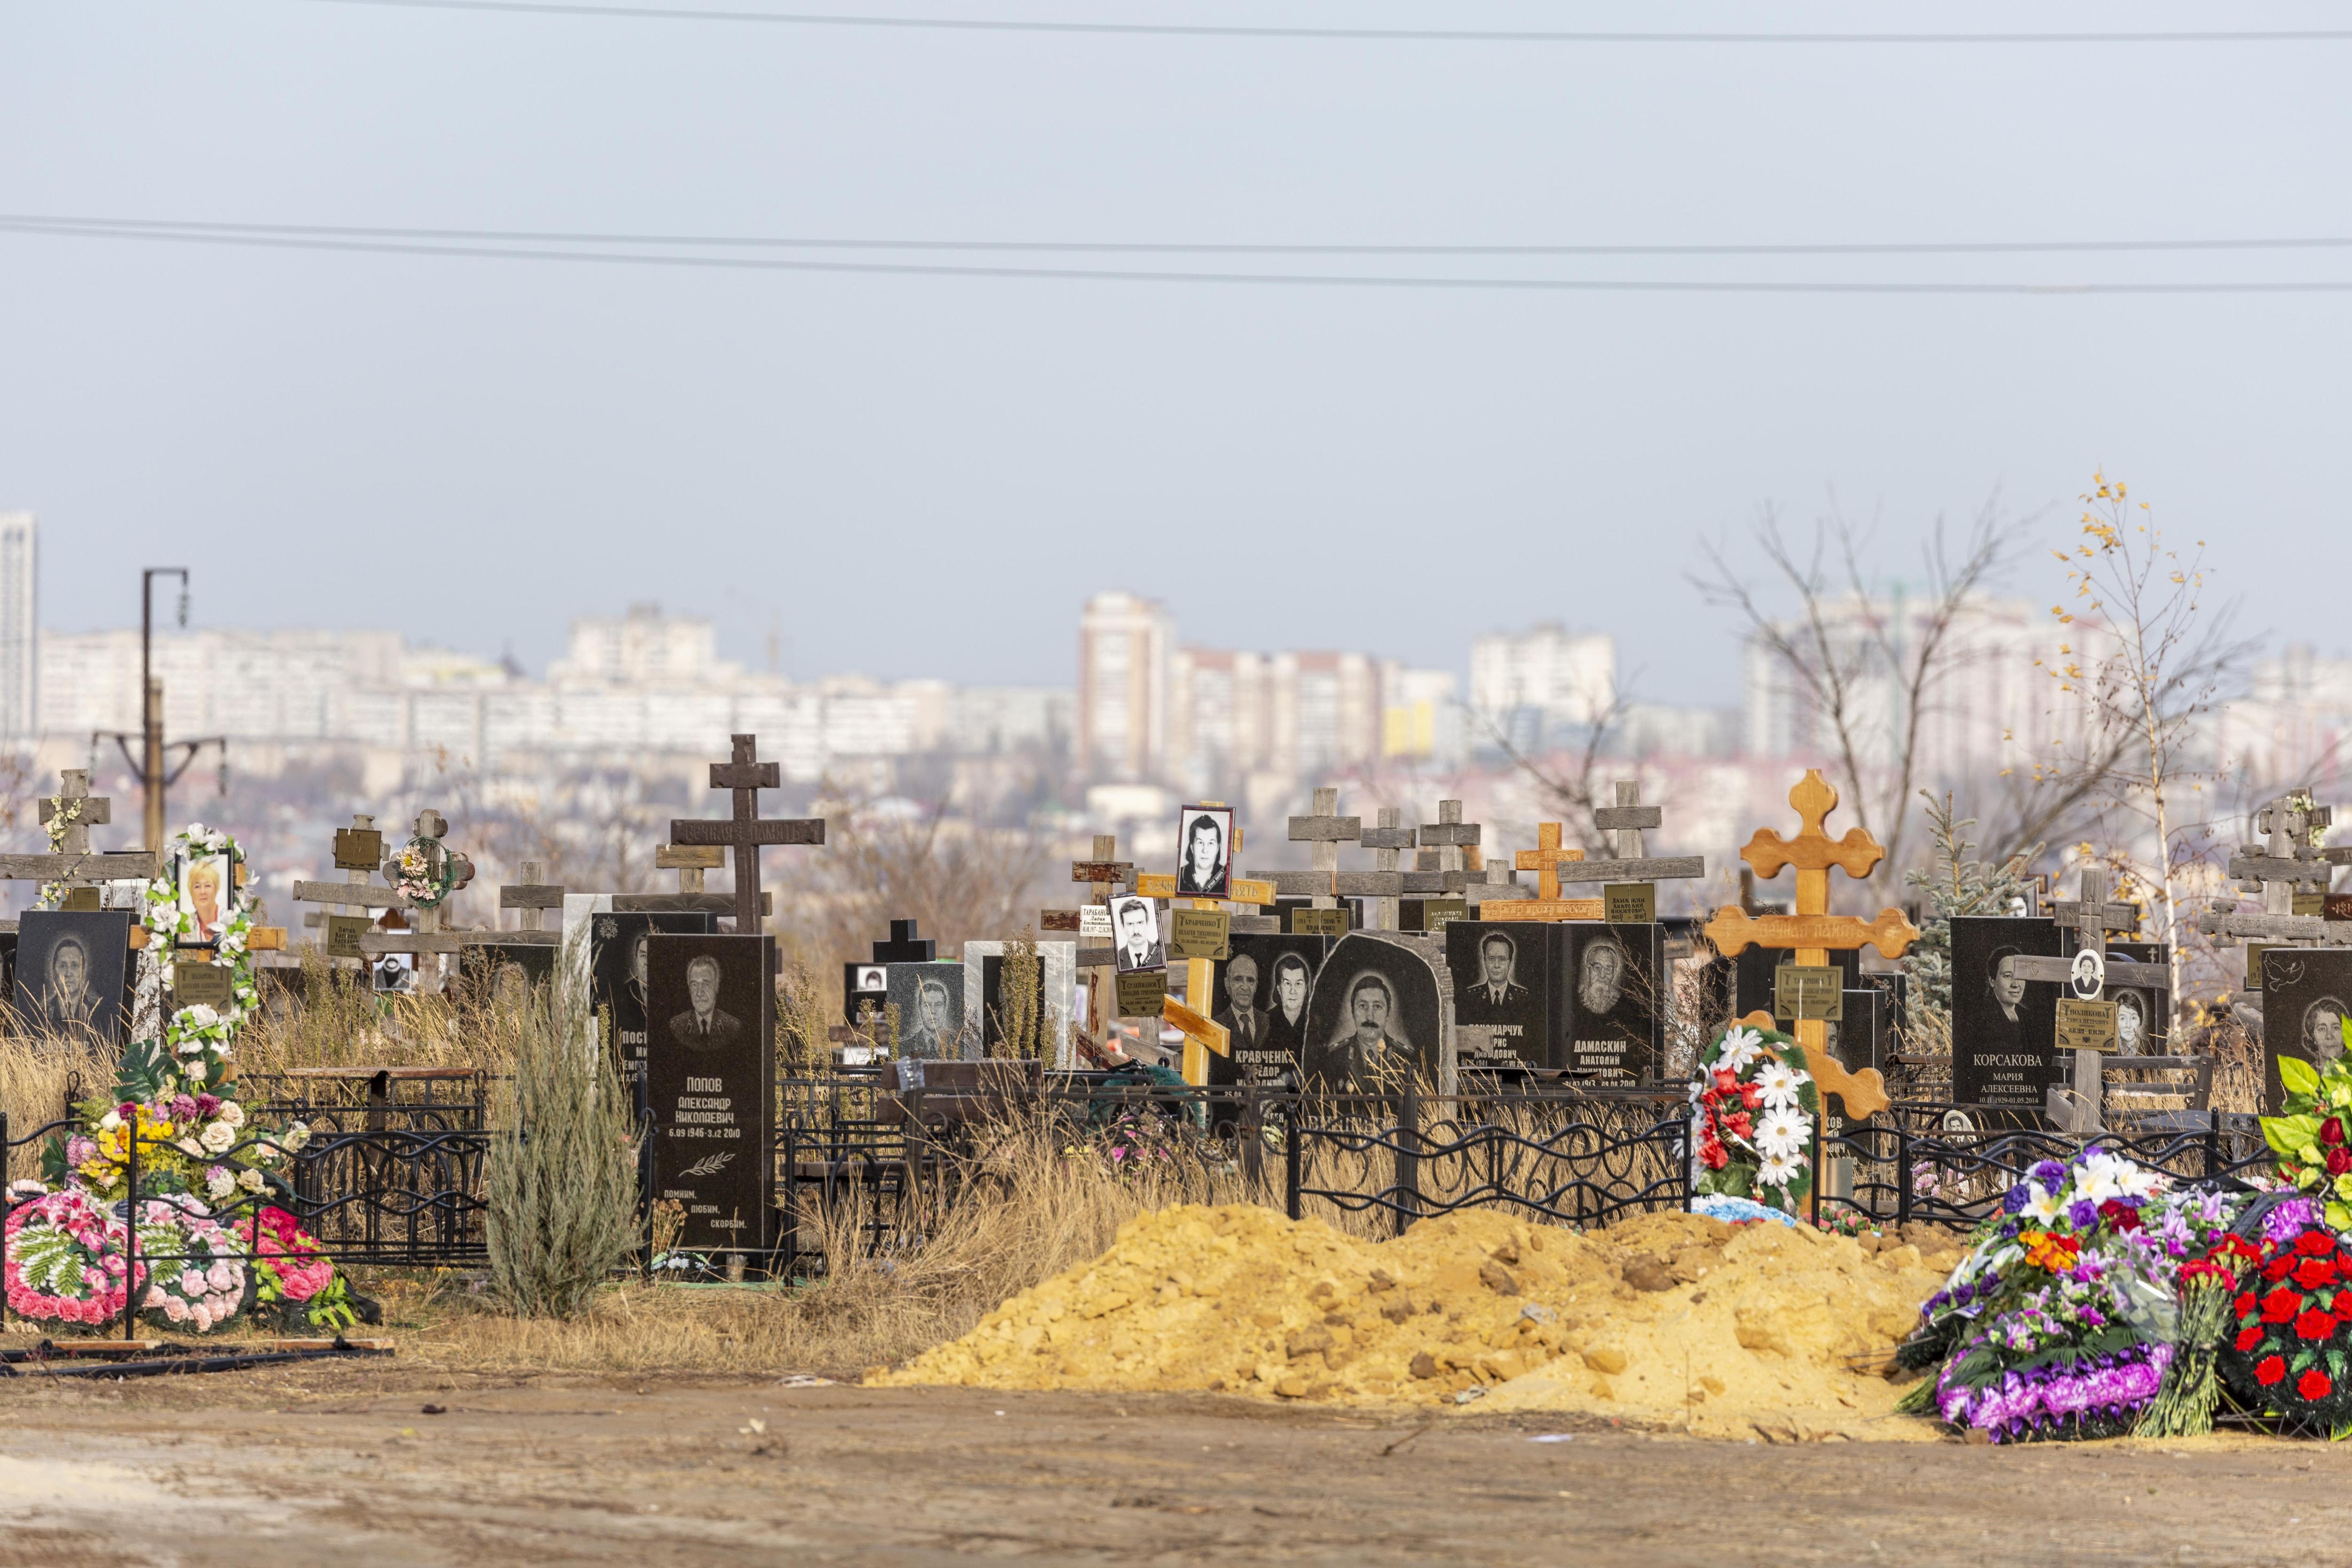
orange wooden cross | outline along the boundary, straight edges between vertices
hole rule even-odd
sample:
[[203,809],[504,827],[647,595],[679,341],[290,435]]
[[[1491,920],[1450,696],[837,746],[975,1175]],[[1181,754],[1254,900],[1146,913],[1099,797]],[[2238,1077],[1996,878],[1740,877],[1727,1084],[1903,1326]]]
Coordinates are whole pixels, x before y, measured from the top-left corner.
[[1562,825],[1554,821],[1538,825],[1538,848],[1516,852],[1515,868],[1538,872],[1537,899],[1498,902],[1484,918],[1512,921],[1559,921],[1602,919],[1604,903],[1601,899],[1562,900],[1559,866],[1586,858],[1584,850],[1561,847]]
[[[1719,952],[1728,959],[1753,944],[1794,950],[1799,966],[1826,966],[1829,952],[1874,946],[1888,959],[1899,958],[1920,934],[1897,908],[1885,908],[1871,921],[1829,914],[1829,872],[1833,867],[1858,879],[1866,877],[1884,857],[1885,848],[1859,826],[1832,840],[1822,825],[1840,802],[1836,790],[1818,770],[1808,770],[1787,797],[1804,826],[1792,840],[1769,828],[1759,828],[1740,853],[1759,877],[1769,878],[1791,866],[1797,869],[1794,914],[1752,917],[1738,905],[1726,905],[1709,921],[1705,931]],[[1866,1118],[1888,1104],[1882,1076],[1874,1068],[1848,1075],[1827,1050],[1827,1021],[1800,1018],[1794,1031],[1820,1088],[1839,1094],[1849,1115]],[[1769,1015],[1752,1015],[1742,1022],[1753,1023]]]

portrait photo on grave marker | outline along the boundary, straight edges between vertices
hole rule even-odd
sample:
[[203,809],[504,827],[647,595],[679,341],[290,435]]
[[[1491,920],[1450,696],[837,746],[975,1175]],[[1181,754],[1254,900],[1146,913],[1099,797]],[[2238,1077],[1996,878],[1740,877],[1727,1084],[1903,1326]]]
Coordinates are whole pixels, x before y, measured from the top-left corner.
[[2016,971],[2019,958],[2059,956],[2060,933],[2054,921],[2045,917],[1958,916],[1951,922],[1953,1100],[1958,1103],[2010,1105],[2041,1110],[2061,1070],[2055,1049],[2055,1005],[2062,987],[2053,983],[2025,981]]
[[1445,930],[1447,961],[1453,982],[1456,1037],[1463,1064],[1505,1068],[1549,1068],[1565,1065],[1555,1020],[1563,1016],[1558,993],[1568,928],[1559,922],[1452,921]]
[[773,1143],[774,1018],[771,979],[774,939],[755,935],[669,933],[655,931],[648,940],[648,1006],[656,1024],[646,1063],[646,1100],[654,1126],[654,1184],[658,1199],[679,1203],[686,1214],[681,1246],[695,1250],[765,1247],[772,1207],[770,1151]]
[[2347,1054],[2341,1026],[2352,1004],[2352,948],[2271,946],[2262,954],[2265,1114],[2279,1114],[2284,1093],[2276,1064],[2282,1055],[2295,1057],[2320,1068]]
[[1659,1002],[1659,977],[1663,971],[1663,929],[1655,924],[1614,926],[1595,922],[1568,923],[1569,1017],[1567,1069],[1578,1076],[1622,1085],[1646,1083],[1655,1072],[1663,1021]]
[[694,934],[710,931],[713,916],[695,911],[660,911],[656,912],[599,912],[590,921],[590,966],[592,998],[609,1021],[612,1047],[622,1068],[633,1077],[642,1076],[648,1047],[649,945],[653,933]]
[[233,912],[245,903],[245,891],[236,885],[236,858],[233,853],[188,854],[177,859],[174,868],[175,897],[179,909],[192,919],[192,930],[180,940],[190,946],[216,944]]
[[416,955],[408,953],[383,953],[375,956],[371,966],[371,978],[373,990],[379,994],[398,995],[414,994],[416,989]]
[[1128,973],[1166,967],[1166,956],[1159,928],[1155,901],[1139,895],[1125,895],[1109,900],[1115,940],[1115,961],[1118,973]]
[[125,1021],[124,997],[131,973],[129,943],[131,916],[126,911],[31,910],[21,916],[15,1006],[30,1027],[99,1044],[121,1044]]
[[1230,850],[1234,813],[1229,808],[1186,805],[1180,811],[1178,847],[1179,858],[1176,889],[1179,896],[1223,899],[1228,895],[1232,875]]

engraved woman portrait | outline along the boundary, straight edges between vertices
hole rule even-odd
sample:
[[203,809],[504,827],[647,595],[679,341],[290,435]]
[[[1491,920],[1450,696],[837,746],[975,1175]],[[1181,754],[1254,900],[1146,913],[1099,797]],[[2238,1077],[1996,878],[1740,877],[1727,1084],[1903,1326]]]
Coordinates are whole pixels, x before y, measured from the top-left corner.
[[2333,995],[2323,995],[2305,1007],[2301,1033],[2303,1041],[2312,1061],[2323,1065],[2344,1057],[2346,1050],[2343,1027],[2347,1007],[2342,1000]]

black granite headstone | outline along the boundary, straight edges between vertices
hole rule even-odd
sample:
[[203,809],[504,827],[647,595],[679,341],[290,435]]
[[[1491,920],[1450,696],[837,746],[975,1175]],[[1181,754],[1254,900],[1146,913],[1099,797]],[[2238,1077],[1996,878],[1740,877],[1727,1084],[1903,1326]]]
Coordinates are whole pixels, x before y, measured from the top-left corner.
[[600,912],[592,917],[590,926],[590,957],[593,1001],[609,1021],[610,1036],[617,1067],[634,1084],[644,1078],[648,1049],[649,942],[653,933],[694,934],[709,932],[714,916],[700,912],[667,911],[660,912]]
[[1617,924],[1570,921],[1563,987],[1569,1022],[1567,1068],[1571,1075],[1603,1087],[1632,1087],[1654,1081],[1663,1061],[1664,1006],[1660,986],[1664,973],[1663,928],[1654,923]]
[[1568,927],[1555,922],[1456,921],[1446,928],[1447,959],[1453,978],[1458,1062],[1461,1067],[1486,1069],[1560,1068],[1569,1066],[1566,996]]
[[897,1057],[910,1059],[961,1059],[977,1055],[965,1037],[963,966],[960,962],[891,962],[887,966],[887,1002],[898,1009]]
[[1309,1003],[1316,976],[1332,942],[1313,935],[1244,934],[1231,938],[1231,957],[1213,964],[1211,1020],[1229,1029],[1230,1056],[1210,1055],[1208,1081],[1213,1085],[1255,1084],[1262,1088],[1295,1089],[1299,1085],[1308,1037]]
[[1440,1082],[1443,1015],[1439,970],[1409,944],[1357,931],[1339,940],[1317,975],[1309,1001],[1307,1072],[1309,1086],[1339,1090],[1394,1094],[1416,1080],[1428,1089]]
[[2264,1063],[2264,1114],[2282,1114],[2284,1089],[2276,1065],[2281,1055],[2292,1055],[2319,1068],[2344,1056],[2343,1021],[2352,1015],[2352,948],[2312,948],[2272,946],[2262,954]]
[[132,968],[129,962],[130,911],[34,910],[24,913],[20,922],[17,965],[13,994],[16,1008],[28,1030],[103,1044],[121,1044]]
[[648,938],[647,1102],[654,1119],[656,1196],[678,1201],[688,1211],[680,1247],[702,1252],[764,1252],[770,1245],[772,1186],[774,1029],[772,973],[773,938],[750,935],[656,933]]
[[2015,1106],[2041,1112],[2046,1102],[2046,1090],[2062,1079],[2054,1042],[2055,1004],[2061,988],[2055,983],[2025,981],[2015,977],[2012,958],[2059,956],[2060,933],[2054,921],[2045,917],[1959,916],[1951,921],[1952,1050],[1952,1094],[1958,1103]]
[[[2158,989],[2109,984],[2105,988],[2105,998],[2117,1005],[2118,1055],[2164,1056],[2168,1050],[2169,1008],[2166,993]],[[2168,964],[2168,943],[2110,940],[2105,946],[2109,958],[2158,965]]]
[[467,944],[460,950],[457,980],[459,988],[477,1004],[506,1005],[528,1001],[532,989],[552,979],[556,949],[551,945],[491,942]]

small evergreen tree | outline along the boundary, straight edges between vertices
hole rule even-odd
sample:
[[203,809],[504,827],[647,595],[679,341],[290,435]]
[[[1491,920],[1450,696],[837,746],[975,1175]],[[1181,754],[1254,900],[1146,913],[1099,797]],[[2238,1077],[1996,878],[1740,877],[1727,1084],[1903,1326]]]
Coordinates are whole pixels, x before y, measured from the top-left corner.
[[1916,1028],[1937,1038],[1948,1039],[1951,1002],[1951,919],[1958,915],[2005,915],[2025,893],[2024,870],[2042,845],[1990,867],[1975,858],[1967,833],[1976,826],[1975,818],[1955,820],[1952,797],[1948,792],[1940,801],[1930,792],[1921,791],[1937,854],[1933,870],[1906,872],[1906,882],[1927,894],[1930,911],[1903,963],[1910,982],[1910,1004]]

